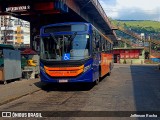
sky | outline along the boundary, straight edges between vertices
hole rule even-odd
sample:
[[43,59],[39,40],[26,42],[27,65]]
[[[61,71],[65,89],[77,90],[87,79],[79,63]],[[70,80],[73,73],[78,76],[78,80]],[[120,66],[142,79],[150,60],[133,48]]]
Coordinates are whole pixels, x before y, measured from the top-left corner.
[[103,8],[106,13],[107,16],[113,19],[120,20],[149,20],[160,21],[160,0],[99,0]]

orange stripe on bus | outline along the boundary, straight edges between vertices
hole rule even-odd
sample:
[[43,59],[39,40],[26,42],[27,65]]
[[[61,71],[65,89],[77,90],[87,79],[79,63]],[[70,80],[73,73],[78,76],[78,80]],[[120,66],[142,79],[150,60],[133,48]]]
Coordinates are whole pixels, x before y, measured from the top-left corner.
[[83,69],[79,69],[81,70],[71,71],[50,71],[46,70],[46,73],[51,76],[54,77],[71,77],[76,76],[83,72]]
[[44,66],[45,70],[77,70],[85,68],[84,67],[84,65],[82,65],[78,67],[48,67]]
[[110,70],[110,65],[112,61],[112,54],[109,54],[101,53],[101,77],[102,77],[107,74]]
[[77,76],[82,73],[84,69],[84,65],[77,67],[60,67],[62,68],[58,67],[53,67],[55,68],[51,67],[48,67],[44,66],[45,70],[45,72],[49,75],[53,77],[72,77]]

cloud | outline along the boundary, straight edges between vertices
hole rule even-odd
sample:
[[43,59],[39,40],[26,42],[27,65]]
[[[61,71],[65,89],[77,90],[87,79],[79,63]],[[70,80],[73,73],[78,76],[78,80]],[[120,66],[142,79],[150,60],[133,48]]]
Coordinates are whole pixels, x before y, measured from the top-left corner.
[[117,0],[99,0],[99,2],[104,4],[111,5],[115,5]]
[[160,7],[160,1],[158,0],[117,0],[116,4],[117,2],[116,6],[121,6],[123,8],[133,8],[133,7],[142,9],[143,10],[153,10],[155,8]]
[[158,21],[159,19],[159,18],[158,14],[154,14],[153,11],[145,11],[139,8],[125,8],[127,9],[123,9],[119,11],[117,16],[116,19],[127,20],[154,20]]
[[100,2],[108,17],[111,17],[113,19],[130,20],[156,20],[156,21],[160,20],[160,1],[158,0],[151,0],[146,2],[146,0],[100,0]]

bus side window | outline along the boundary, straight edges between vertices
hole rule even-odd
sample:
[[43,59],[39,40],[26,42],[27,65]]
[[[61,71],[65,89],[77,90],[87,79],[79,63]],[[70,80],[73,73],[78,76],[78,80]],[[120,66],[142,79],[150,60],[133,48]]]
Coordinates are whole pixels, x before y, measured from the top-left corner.
[[102,51],[102,41],[101,43],[102,38],[103,37],[99,36],[99,51]]
[[105,51],[105,42],[104,37],[101,42],[102,42],[102,51]]
[[105,40],[105,52],[107,52],[108,42],[109,41]]
[[111,51],[111,43],[107,41],[106,42],[106,51],[110,53]]
[[99,34],[95,34],[97,35],[96,38],[96,51],[100,51],[100,35]]
[[113,44],[110,43],[110,51],[112,54],[113,50]]
[[94,29],[93,31],[92,44],[93,52],[96,52],[96,33]]

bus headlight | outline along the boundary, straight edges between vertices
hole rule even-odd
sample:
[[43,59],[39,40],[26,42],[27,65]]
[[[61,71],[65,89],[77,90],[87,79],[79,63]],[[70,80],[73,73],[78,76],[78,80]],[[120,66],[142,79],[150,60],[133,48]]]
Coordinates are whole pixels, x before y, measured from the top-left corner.
[[84,67],[84,72],[85,72],[91,68],[91,64]]

